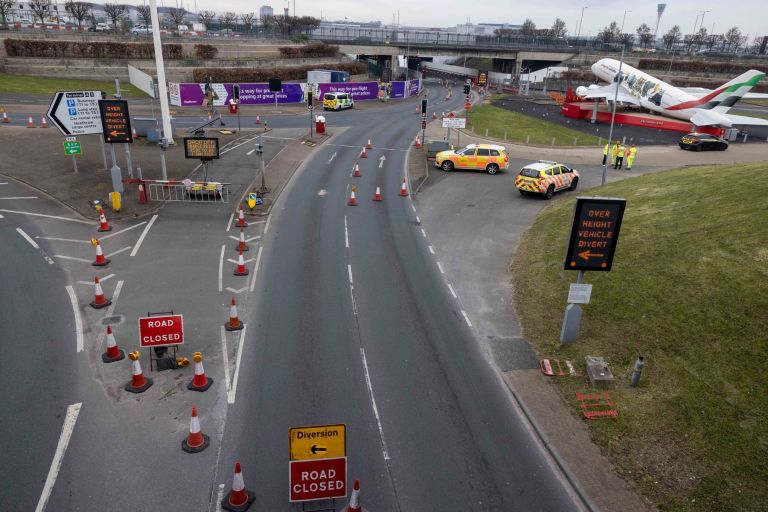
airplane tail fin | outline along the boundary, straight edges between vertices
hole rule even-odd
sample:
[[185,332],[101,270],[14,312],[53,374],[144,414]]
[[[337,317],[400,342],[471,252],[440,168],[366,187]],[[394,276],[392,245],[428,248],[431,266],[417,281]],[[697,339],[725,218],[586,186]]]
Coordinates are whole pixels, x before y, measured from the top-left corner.
[[707,103],[701,108],[710,108],[714,111],[720,113],[725,113],[743,97],[748,91],[765,77],[765,73],[755,70],[749,70],[730,81],[713,91]]

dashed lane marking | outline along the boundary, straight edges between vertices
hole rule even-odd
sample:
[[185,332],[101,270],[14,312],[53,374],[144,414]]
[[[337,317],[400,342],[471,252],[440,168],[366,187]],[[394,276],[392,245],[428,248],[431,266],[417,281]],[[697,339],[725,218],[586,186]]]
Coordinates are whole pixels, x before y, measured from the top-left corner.
[[258,274],[260,264],[260,260],[262,252],[263,247],[260,246],[257,255],[252,278],[251,279],[250,288],[250,292],[254,291]]
[[470,328],[473,327],[471,322],[468,317],[466,312],[463,310],[461,310],[461,314],[462,314],[467,324]]
[[348,274],[350,286],[353,282],[352,269],[350,264],[348,264]]
[[234,213],[232,213],[229,218],[226,229],[226,232],[229,232],[231,228],[231,225],[233,221],[234,217]]
[[422,227],[421,232],[424,238],[427,238],[427,236],[425,231]]
[[373,392],[366,358],[364,348],[360,348],[362,363],[363,361],[365,379],[372,407],[377,423],[381,441],[384,460],[388,462],[389,457],[383,430]]
[[21,228],[16,228],[16,230],[25,240],[29,242],[32,247],[36,249],[40,249],[39,245]]
[[233,404],[235,403],[239,373],[243,351],[243,345],[247,328],[247,324],[244,324],[240,334],[234,373],[231,388],[228,392],[228,403]]
[[43,512],[46,507],[61,467],[65,453],[78,418],[82,403],[75,403],[68,406],[59,440],[50,469],[47,476],[42,493],[36,507],[35,512]]
[[227,348],[225,327],[222,325],[220,328],[220,335],[222,352],[225,380],[227,392],[229,392],[231,385],[230,371],[229,367],[228,352]]
[[266,221],[266,222],[264,230],[263,235],[266,235],[268,232],[269,227],[271,220],[271,215],[269,215]]
[[344,216],[344,222],[345,242],[345,247],[348,248],[349,248],[349,240],[347,222],[347,218],[348,217]]
[[4,209],[0,209],[0,212],[20,214],[21,215],[27,215],[40,217],[49,218],[60,220],[80,223],[89,225],[93,223],[91,221],[87,221],[59,216],[52,215],[42,214],[31,212],[20,211]]
[[252,149],[245,154],[248,156],[252,155],[255,151],[255,147],[254,149]]
[[19,196],[15,197],[0,197],[0,200],[17,200],[32,199],[36,199],[39,197],[35,196]]
[[430,245],[429,244],[428,248],[431,254],[434,255],[435,255],[435,252],[432,246]]
[[458,299],[458,297],[451,284],[450,283],[446,283],[454,299]]
[[440,262],[438,260],[437,265],[439,270],[441,274],[445,274],[444,270]]
[[82,319],[80,313],[75,292],[73,286],[69,285],[65,287],[73,309],[75,323],[76,339],[76,352],[82,352],[84,347]]
[[154,214],[148,223],[137,241],[135,246],[130,254],[131,258],[137,255],[139,249],[147,235],[150,229],[158,217],[158,214]]

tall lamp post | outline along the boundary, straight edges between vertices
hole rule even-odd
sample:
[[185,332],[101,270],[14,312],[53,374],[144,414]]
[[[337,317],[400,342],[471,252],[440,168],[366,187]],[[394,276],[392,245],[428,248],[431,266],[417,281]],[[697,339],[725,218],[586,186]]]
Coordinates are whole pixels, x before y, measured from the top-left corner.
[[160,28],[159,24],[156,0],[149,0],[151,17],[155,59],[158,82],[158,91],[160,103],[163,135],[168,144],[174,144],[170,119],[170,115],[164,65],[160,35]]
[[578,25],[576,39],[578,40],[579,38],[583,20],[584,12],[588,7],[589,6],[583,6],[579,23]]
[[620,32],[623,34],[623,30],[626,18],[627,13],[633,12],[630,10],[625,10],[624,13],[621,26]]

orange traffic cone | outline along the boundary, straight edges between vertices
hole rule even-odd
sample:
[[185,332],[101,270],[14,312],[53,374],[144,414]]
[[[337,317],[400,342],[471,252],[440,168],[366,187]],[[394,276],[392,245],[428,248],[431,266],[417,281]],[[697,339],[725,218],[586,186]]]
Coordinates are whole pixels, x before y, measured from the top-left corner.
[[364,145],[360,154],[360,158],[367,158],[367,155],[366,148]]
[[356,160],[353,172],[353,177],[360,177],[361,175],[359,168],[358,162]]
[[353,488],[348,506],[343,509],[342,508],[342,512],[362,512],[362,508],[360,504],[360,498],[359,496],[360,492],[359,481],[355,479],[354,483]]
[[231,491],[224,498],[221,503],[222,508],[231,512],[243,512],[247,510],[255,499],[255,494],[251,491],[245,488],[240,462],[235,463],[233,482]]
[[2,123],[10,123],[10,121],[8,117],[7,118],[7,113],[3,112],[3,118]]
[[117,345],[110,325],[107,325],[107,347],[106,352],[102,354],[102,362],[107,363],[115,362],[125,358],[125,354],[123,350],[119,349]]
[[244,262],[242,249],[241,251],[240,249],[238,257],[238,262],[235,270],[233,275],[240,276],[246,276],[250,273]]
[[407,188],[406,181],[407,180],[403,179],[399,195],[404,197],[407,196],[408,196],[408,192]]
[[380,186],[378,186],[377,185],[375,194],[373,200],[374,201],[382,201],[381,191],[380,190]]
[[236,250],[241,251],[248,251],[250,248],[246,243],[244,235],[244,228],[240,228],[240,238],[238,243],[235,248]]
[[147,390],[153,383],[153,379],[144,377],[139,361],[140,353],[139,351],[135,351],[128,354],[129,359],[132,361],[132,380],[124,386],[125,390],[132,393],[141,393]]
[[418,149],[422,147],[422,144],[419,136],[417,135],[415,142],[415,147]]
[[371,139],[368,139],[367,145],[367,149],[372,149],[372,144]]
[[111,261],[104,256],[100,243],[97,240],[95,245],[96,249],[96,256],[95,261],[91,263],[94,266],[98,266],[102,267],[108,265]]
[[195,453],[203,451],[209,446],[210,442],[209,437],[201,432],[201,430],[196,407],[192,407],[189,434],[187,438],[182,441],[182,450],[189,453]]
[[354,186],[351,190],[350,197],[348,203],[349,206],[357,206],[357,202],[355,194],[355,189]]
[[239,319],[237,309],[236,303],[236,299],[233,297],[231,300],[230,310],[229,317],[229,321],[223,325],[227,331],[232,331],[239,330],[243,329],[243,322]]
[[46,120],[45,116],[44,115],[41,119],[41,123],[40,127],[43,128],[49,128],[49,126]]
[[112,227],[108,224],[105,216],[103,210],[100,210],[100,224],[98,230],[100,232],[104,232],[111,231]]
[[188,384],[187,389],[202,392],[210,388],[214,379],[206,377],[202,362],[203,358],[201,352],[195,352],[193,355],[193,360],[195,363],[194,376],[192,381]]
[[246,222],[244,218],[244,214],[242,208],[239,210],[237,223],[234,225],[237,227],[243,228],[248,227],[248,223]]
[[30,115],[28,119],[28,124],[27,128],[36,128],[36,127],[33,120],[32,116]]
[[104,293],[101,287],[98,275],[95,278],[95,296],[94,301],[90,302],[91,307],[96,309],[100,309],[108,306],[112,304],[111,300],[105,297]]
[[255,123],[256,125],[260,125],[261,123],[260,117],[258,114],[256,117]]

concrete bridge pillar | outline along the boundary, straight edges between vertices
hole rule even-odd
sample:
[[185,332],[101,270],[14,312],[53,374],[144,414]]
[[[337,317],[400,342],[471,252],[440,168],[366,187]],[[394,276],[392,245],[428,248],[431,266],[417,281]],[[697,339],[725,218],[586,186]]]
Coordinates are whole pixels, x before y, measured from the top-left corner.
[[517,59],[492,58],[492,71],[502,73],[514,73],[517,63]]

